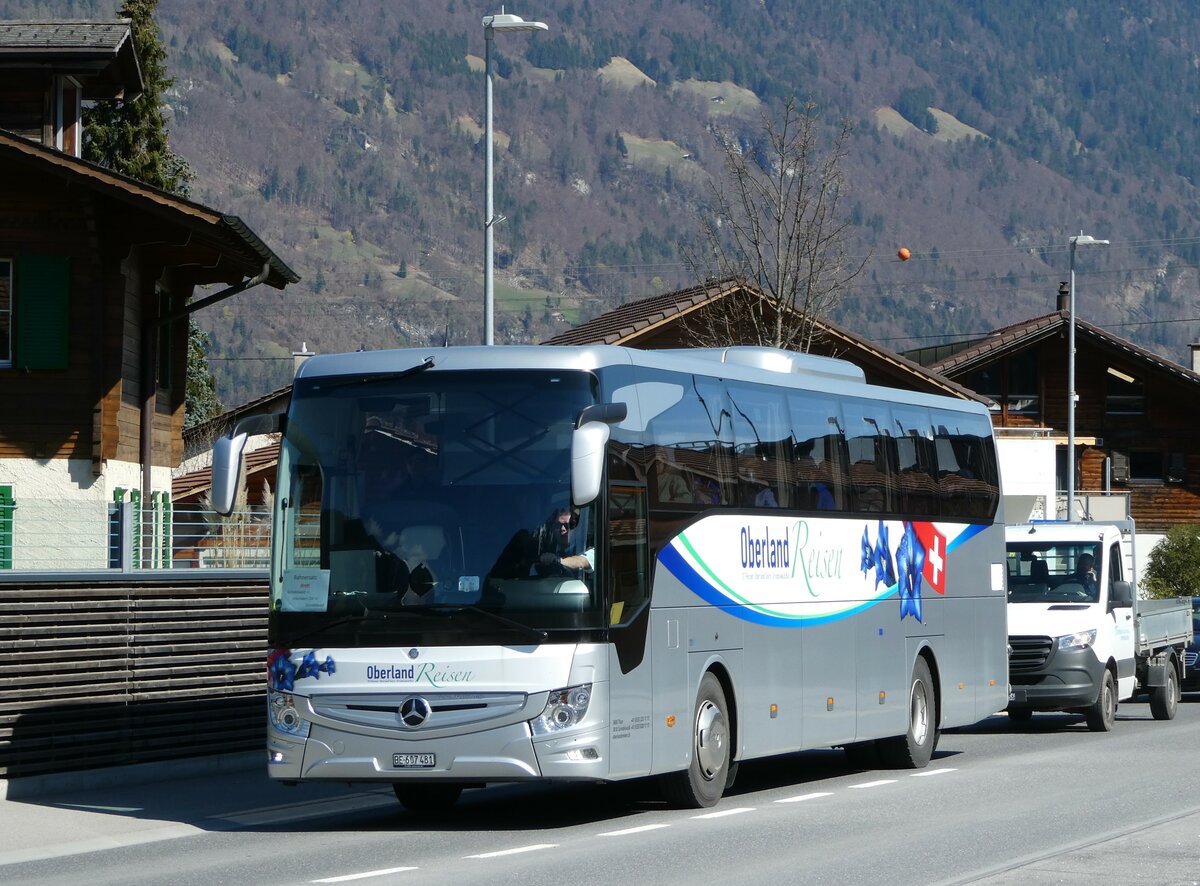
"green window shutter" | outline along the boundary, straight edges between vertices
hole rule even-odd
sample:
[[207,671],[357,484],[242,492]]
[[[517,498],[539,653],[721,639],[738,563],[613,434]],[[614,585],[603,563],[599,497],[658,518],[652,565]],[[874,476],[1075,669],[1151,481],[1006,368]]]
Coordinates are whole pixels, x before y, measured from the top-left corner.
[[0,569],[11,570],[13,563],[13,516],[15,503],[12,488],[8,486],[0,486]]
[[69,361],[70,261],[67,256],[21,256],[16,263],[16,279],[15,322],[16,332],[14,366],[26,369],[66,369]]

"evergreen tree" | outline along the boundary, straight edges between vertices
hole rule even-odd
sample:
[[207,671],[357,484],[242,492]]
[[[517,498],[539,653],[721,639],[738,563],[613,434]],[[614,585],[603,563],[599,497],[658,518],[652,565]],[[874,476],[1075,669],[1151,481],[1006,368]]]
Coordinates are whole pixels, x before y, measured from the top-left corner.
[[[153,19],[158,0],[125,0],[118,15],[131,21],[132,38],[143,78],[143,92],[131,101],[97,102],[84,112],[84,158],[142,183],[187,198],[194,175],[188,163],[170,148],[168,127],[164,110],[164,95],[175,82],[166,71],[166,55]],[[215,379],[206,360],[211,341],[191,316],[189,320],[185,414],[185,426],[192,426],[222,411],[215,392]]]
[[186,375],[185,427],[190,427],[208,420],[220,414],[222,407],[215,393],[215,380],[210,370],[208,359],[208,351],[212,343],[210,337],[191,318],[189,328]]
[[124,0],[119,16],[131,19],[132,37],[142,74],[144,91],[131,101],[99,102],[86,110],[84,116],[84,158],[92,162],[156,188],[184,197],[189,196],[190,183],[194,175],[186,161],[171,150],[167,123],[164,111],[164,95],[175,81],[168,76],[165,63],[166,58],[153,17],[158,0]]

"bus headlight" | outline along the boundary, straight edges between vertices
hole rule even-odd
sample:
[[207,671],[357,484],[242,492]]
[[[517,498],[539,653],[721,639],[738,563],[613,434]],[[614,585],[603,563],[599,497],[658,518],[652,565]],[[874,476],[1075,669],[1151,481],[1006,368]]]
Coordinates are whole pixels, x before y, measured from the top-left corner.
[[577,725],[586,715],[590,701],[592,684],[583,684],[552,691],[541,714],[530,722],[533,735],[548,735]]
[[1097,629],[1092,629],[1074,633],[1069,635],[1061,636],[1057,639],[1057,648],[1060,650],[1067,650],[1075,648],[1085,648],[1093,645],[1095,641],[1097,633]]
[[275,730],[289,736],[300,738],[308,738],[311,724],[301,714],[295,703],[292,694],[272,690],[268,692],[268,712],[271,725]]

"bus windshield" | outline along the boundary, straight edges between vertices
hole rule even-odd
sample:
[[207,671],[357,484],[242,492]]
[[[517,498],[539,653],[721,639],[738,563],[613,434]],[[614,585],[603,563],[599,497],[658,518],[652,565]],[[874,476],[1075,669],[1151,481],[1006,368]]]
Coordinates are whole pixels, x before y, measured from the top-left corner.
[[519,643],[579,639],[579,632],[603,628],[602,607],[593,577],[596,523],[592,506],[573,508],[570,499],[570,456],[572,433],[581,410],[597,401],[595,377],[580,371],[415,371],[396,374],[297,380],[281,450],[271,591],[271,639],[276,645],[341,646]]

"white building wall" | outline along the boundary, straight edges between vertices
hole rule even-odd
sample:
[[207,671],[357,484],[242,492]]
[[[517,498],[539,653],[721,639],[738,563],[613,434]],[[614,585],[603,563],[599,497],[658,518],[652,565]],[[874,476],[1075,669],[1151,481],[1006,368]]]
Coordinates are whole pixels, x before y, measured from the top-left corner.
[[[94,477],[90,460],[78,459],[63,460],[3,459],[0,463],[0,485],[11,486],[16,507],[13,514],[13,570],[62,571],[108,568],[110,531],[108,510],[116,489],[139,489],[141,484],[141,466],[109,460],[101,477]],[[153,489],[169,496],[171,487],[170,468],[154,468],[151,473]]]
[[1001,482],[1001,490],[1005,500],[1005,520],[1011,524],[1033,519],[1053,519],[1056,500],[1056,469],[1054,441],[1046,438],[1016,438],[997,436],[996,440]]

